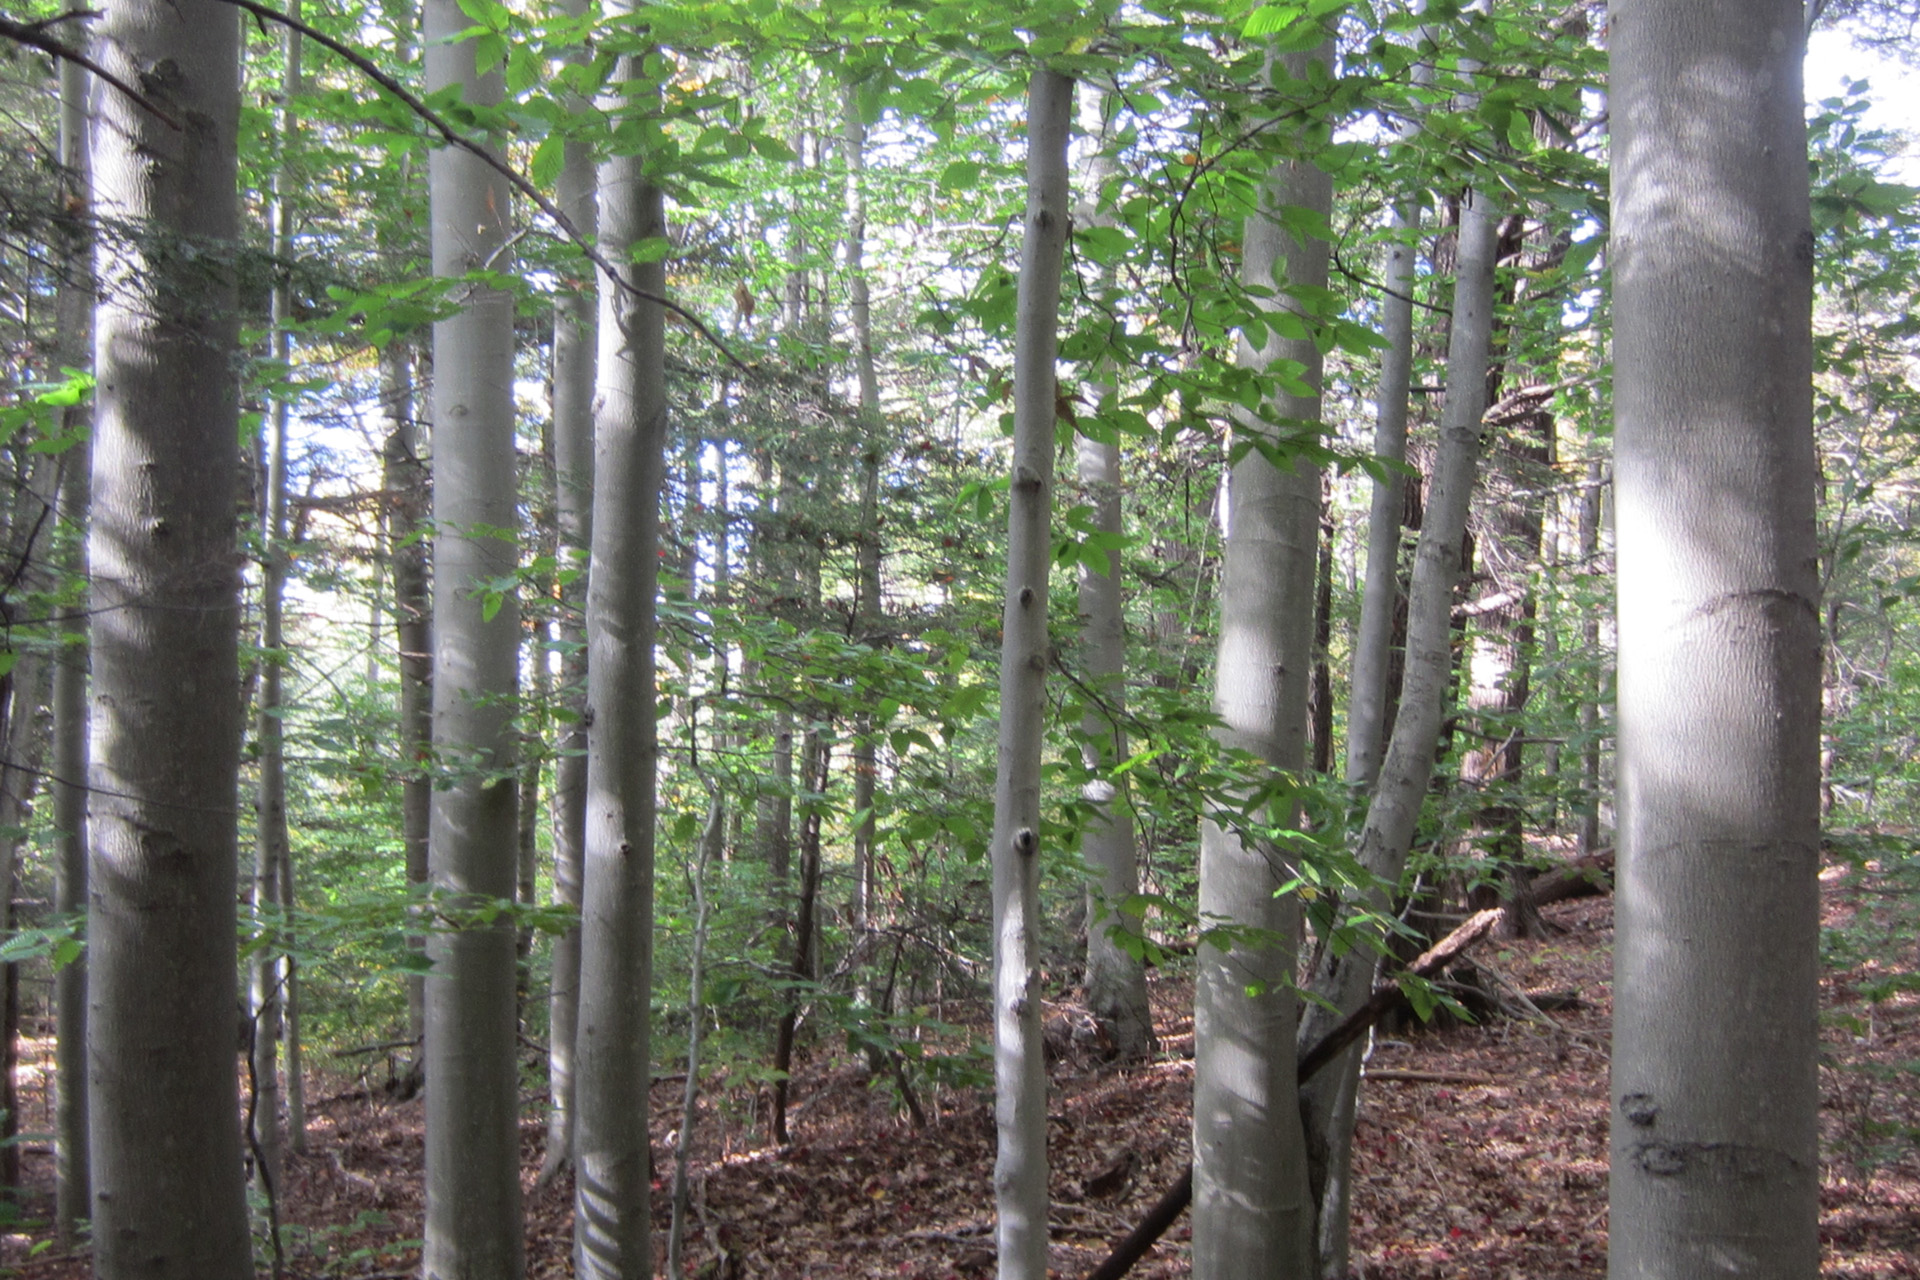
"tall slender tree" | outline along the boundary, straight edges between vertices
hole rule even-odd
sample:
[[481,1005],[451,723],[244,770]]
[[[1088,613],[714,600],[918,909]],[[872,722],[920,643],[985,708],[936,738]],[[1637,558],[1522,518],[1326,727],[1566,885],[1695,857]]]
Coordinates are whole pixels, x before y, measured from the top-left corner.
[[[599,169],[599,243],[623,274],[600,279],[591,563],[588,592],[587,800],[582,901],[579,1019],[576,1033],[575,1260],[577,1275],[595,1280],[645,1280],[652,1275],[648,1108],[657,742],[655,653],[660,503],[668,411],[665,378],[665,266],[657,250],[666,232],[663,194],[644,154],[628,150],[605,159]],[[659,108],[660,88],[649,67],[651,51],[639,49],[621,53],[600,104],[612,117]],[[613,0],[606,12],[614,22],[632,21],[639,5]]]
[[1814,512],[1810,321],[1813,255],[1800,72],[1804,7],[1798,0],[1620,0],[1610,12],[1619,665],[1619,809],[1609,1273],[1616,1277],[1811,1276],[1819,1270],[1818,1052],[1820,608]]
[[[274,397],[270,414],[262,524],[261,669],[257,693],[255,833],[252,903],[256,928],[267,935],[251,964],[252,1062],[251,1142],[259,1157],[255,1172],[270,1198],[279,1196],[284,1188],[284,1157],[279,1049],[286,1027],[286,997],[292,978],[292,959],[272,927],[281,905],[283,880],[290,880],[283,718],[285,714],[284,677],[288,656],[283,635],[283,604],[287,575],[287,519],[290,400],[284,391]],[[283,68],[277,130],[281,156],[272,180],[271,235],[281,269],[270,296],[270,345],[273,359],[290,381],[292,287],[287,265],[291,261],[293,216],[289,162],[294,130],[293,100],[301,90],[301,35],[290,26],[283,31]],[[298,18],[298,0],[289,9]]]
[[[427,1276],[463,1280],[518,1280],[524,1270],[519,1171],[515,932],[499,905],[514,901],[517,851],[515,740],[512,723],[520,627],[514,595],[500,588],[517,570],[512,298],[477,276],[500,269],[509,247],[510,188],[501,174],[467,150],[442,146],[428,158],[434,274],[458,282],[456,313],[435,323],[433,338],[434,537],[432,714],[435,767],[441,776],[432,796],[428,867],[440,921],[428,940],[434,975],[426,984],[426,1217],[423,1267]],[[502,99],[502,75],[478,71],[474,22],[455,0],[429,0],[423,11],[428,92],[453,91],[482,113]]]
[[[1082,797],[1095,811],[1083,841],[1083,855],[1094,877],[1088,883],[1086,1003],[1120,1059],[1140,1058],[1152,1052],[1155,1041],[1141,953],[1123,946],[1115,932],[1139,934],[1141,919],[1120,909],[1138,890],[1138,858],[1130,798],[1121,792],[1125,777],[1114,768],[1127,758],[1126,707],[1126,656],[1121,543],[1123,531],[1120,441],[1112,434],[1080,432],[1076,441],[1077,478],[1093,514],[1093,525],[1108,541],[1102,567],[1081,561],[1078,598],[1086,676],[1094,691],[1082,719],[1082,759],[1093,778],[1083,786]],[[1086,148],[1076,219],[1082,227],[1111,226],[1114,219],[1104,189],[1117,170],[1106,122],[1106,93],[1084,81],[1078,86],[1080,129]],[[1096,411],[1114,391],[1110,362],[1103,371],[1108,380],[1087,384]]]
[[[555,484],[554,500],[559,563],[563,569],[585,570],[590,553],[594,435],[595,337],[594,296],[582,280],[581,287],[562,290],[555,303],[551,377]],[[556,744],[552,806],[555,899],[564,906],[580,907],[587,805],[587,699],[586,575],[564,579],[559,591],[560,686],[571,715]],[[547,1181],[571,1160],[575,1037],[579,1002],[580,939],[577,925],[556,936],[552,950],[549,1010],[549,1119],[540,1180]],[[583,234],[594,235],[598,228],[594,160],[584,138],[565,141],[558,193],[560,206]],[[585,0],[565,0],[562,11],[578,18],[586,13]],[[585,44],[575,57],[585,62]]]
[[97,211],[119,233],[99,238],[96,257],[94,501],[90,534],[94,692],[89,839],[89,1043],[94,1274],[104,1280],[249,1280],[252,1276],[232,1031],[238,1001],[235,905],[237,874],[236,803],[239,750],[236,341],[238,25],[231,10],[210,0],[111,0],[95,30],[97,60],[123,82],[140,84],[173,123],[119,93],[100,94],[91,131]]
[[[1300,925],[1298,898],[1278,892],[1289,878],[1287,851],[1209,819],[1202,824],[1199,902],[1203,928],[1226,926],[1241,930],[1225,942],[1203,941],[1196,974],[1193,1199],[1194,1274],[1204,1280],[1309,1273],[1314,1243],[1304,1147],[1296,1101],[1294,959]],[[1288,452],[1288,444],[1317,442],[1322,356],[1310,332],[1286,338],[1276,324],[1259,343],[1242,338],[1239,359],[1246,367],[1278,373],[1280,361],[1296,363],[1305,392],[1281,392],[1235,420],[1237,459],[1230,480],[1215,697],[1222,742],[1285,774],[1304,772],[1321,494],[1320,468]],[[1244,281],[1271,311],[1298,310],[1285,291],[1297,286],[1306,297],[1326,288],[1328,242],[1290,229],[1282,222],[1294,208],[1328,215],[1332,180],[1304,157],[1281,160],[1266,177],[1242,230]],[[1271,59],[1267,68],[1277,94],[1299,96],[1330,57],[1330,46]],[[1295,330],[1311,329],[1310,314],[1292,317]]]
[[1046,1280],[1048,1249],[1048,1170],[1039,937],[1040,787],[1045,674],[1048,660],[1048,603],[1061,277],[1069,221],[1067,149],[1072,125],[1074,80],[1043,65],[1030,78],[1027,107],[1027,200],[1017,296],[1014,389],[1015,432],[1010,493],[1009,538],[1000,671],[1000,728],[992,842],[993,1008],[998,1146],[994,1172],[999,1280]]

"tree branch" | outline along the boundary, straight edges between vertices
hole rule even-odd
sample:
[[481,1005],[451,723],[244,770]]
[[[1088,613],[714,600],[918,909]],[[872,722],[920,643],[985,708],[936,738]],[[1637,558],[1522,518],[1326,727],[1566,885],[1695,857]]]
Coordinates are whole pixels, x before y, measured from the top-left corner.
[[175,131],[182,131],[182,125],[169,113],[151,99],[83,53],[62,43],[46,33],[46,27],[59,22],[95,17],[91,11],[73,11],[54,18],[34,23],[22,23],[0,16],[0,37],[43,52],[81,67],[117,90]]
[[483,145],[463,135],[424,102],[362,54],[300,20],[253,0],[218,0],[227,4],[295,31],[341,57],[433,129],[447,144],[465,150],[504,178],[548,217],[582,254],[622,290],[642,300],[655,303],[676,314],[742,372],[752,371],[704,321],[680,304],[631,284],[614,264],[589,242],[565,213],[530,182]]

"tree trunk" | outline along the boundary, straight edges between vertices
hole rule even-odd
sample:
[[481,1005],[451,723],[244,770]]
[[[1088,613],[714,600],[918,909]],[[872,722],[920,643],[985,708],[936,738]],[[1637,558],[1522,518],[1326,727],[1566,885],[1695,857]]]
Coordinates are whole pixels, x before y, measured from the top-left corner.
[[[667,417],[663,308],[603,278],[600,282],[592,544],[588,613],[588,762],[578,1027],[576,1036],[575,1263],[579,1276],[592,1280],[648,1280],[651,1270],[648,1110],[656,764],[657,758],[655,651],[659,516]],[[601,245],[628,284],[657,298],[666,292],[665,269],[658,257],[629,268],[635,248],[666,235],[663,194],[646,177],[646,156],[629,153],[608,158],[599,171]],[[618,61],[601,107],[614,115],[646,109],[649,93],[639,54]],[[616,21],[636,12],[626,0],[607,6]]]
[[[1401,607],[1400,588],[1401,527],[1406,503],[1406,479],[1397,466],[1382,467],[1373,480],[1362,610],[1355,641],[1348,706],[1346,780],[1354,788],[1370,787],[1378,776],[1389,729],[1388,705],[1394,700],[1396,682],[1389,680],[1396,614]],[[1375,455],[1390,464],[1405,463],[1409,400],[1414,349],[1412,315],[1420,205],[1414,198],[1402,198],[1393,205],[1391,236],[1382,284],[1382,328],[1388,346],[1382,356],[1376,399]]]
[[1048,571],[1050,563],[1057,348],[1062,264],[1069,225],[1067,154],[1073,107],[1073,79],[1040,67],[1030,80],[1027,116],[1027,200],[1016,314],[1014,390],[1015,431],[1010,496],[1009,542],[1000,673],[1000,725],[992,843],[993,995],[997,1153],[994,1172],[999,1280],[1046,1280],[1048,1251],[1046,1098],[1039,940],[1040,771],[1048,640]]
[[[86,790],[87,746],[88,619],[85,608],[74,608],[59,620],[61,644],[52,689],[53,736],[51,793],[55,834],[55,917],[68,920],[87,910]],[[87,959],[84,951],[55,973],[56,1041],[54,1141],[56,1172],[55,1230],[60,1244],[72,1247],[79,1222],[90,1215],[91,1186],[88,1174],[88,1114],[86,1043]],[[57,339],[62,366],[85,369],[90,362],[92,293],[87,260],[91,247],[92,181],[87,137],[89,76],[72,62],[61,63],[61,152],[63,205],[74,213],[61,239],[61,281],[57,304]],[[63,571],[79,581],[87,578],[85,535],[88,519],[91,450],[88,407],[77,405],[65,409],[64,429],[82,441],[62,456],[58,499],[62,538],[57,548]]]
[[[255,730],[257,743],[254,870],[252,888],[254,927],[262,935],[251,965],[252,1141],[259,1163],[254,1171],[271,1203],[277,1203],[285,1185],[279,1048],[284,1032],[284,999],[288,968],[287,943],[278,928],[282,877],[290,877],[283,740],[285,649],[283,630],[283,601],[287,572],[287,502],[290,407],[286,394],[275,396],[271,405],[262,525],[261,669]],[[300,90],[300,34],[288,28],[283,34],[283,76],[277,128],[282,161],[272,177],[271,230],[275,256],[283,265],[291,259],[293,219],[287,162],[295,127],[291,104]],[[273,362],[291,376],[291,284],[282,265],[270,298],[270,343]],[[289,9],[298,18],[297,0]]]
[[[449,913],[428,937],[434,975],[426,985],[426,1216],[424,1274],[463,1280],[518,1280],[525,1270],[519,1176],[514,929],[507,914],[482,922],[462,916],[488,911],[514,899],[516,856],[515,738],[512,723],[520,629],[515,597],[486,586],[511,577],[517,568],[513,374],[513,302],[502,292],[475,283],[457,293],[462,309],[433,326],[434,422],[433,737],[436,770],[446,778],[432,793],[429,851],[436,914]],[[512,198],[506,181],[472,154],[446,146],[429,153],[433,267],[442,279],[503,266]],[[453,89],[477,106],[499,102],[501,75],[476,71],[476,43],[458,37],[473,24],[454,0],[427,0],[424,41],[428,92]]]
[[[1477,465],[1491,337],[1498,216],[1479,192],[1462,203],[1448,359],[1447,394],[1431,491],[1423,513],[1409,603],[1405,677],[1387,752],[1355,854],[1382,887],[1356,905],[1381,914],[1391,909],[1390,894],[1400,881],[1432,771],[1452,674],[1452,603],[1462,570],[1462,548]],[[1302,1096],[1315,1201],[1319,1211],[1320,1275],[1333,1276],[1346,1257],[1348,1180],[1359,1055],[1357,1047],[1318,1077]],[[1363,1004],[1372,987],[1379,956],[1372,948],[1360,944],[1341,954],[1326,947],[1307,985],[1331,1007],[1308,1003],[1299,1031],[1301,1044],[1317,1043],[1334,1023]]]
[[238,582],[235,528],[237,310],[231,264],[236,234],[237,21],[229,8],[206,0],[115,0],[93,29],[97,58],[125,81],[141,83],[189,128],[177,130],[117,92],[97,95],[93,137],[96,207],[103,221],[137,227],[143,242],[173,246],[171,251],[134,257],[132,240],[102,238],[96,254],[96,413],[91,534],[94,696],[89,867],[89,1041],[94,1274],[102,1280],[252,1280],[232,1028],[237,1006],[235,800],[240,732],[237,664]]
[[[1093,514],[1093,527],[1109,539],[1102,572],[1082,560],[1079,569],[1078,596],[1084,676],[1099,700],[1090,701],[1082,717],[1082,763],[1091,776],[1080,796],[1094,811],[1082,840],[1082,854],[1092,874],[1087,887],[1086,1004],[1120,1060],[1149,1056],[1156,1047],[1139,938],[1142,918],[1121,909],[1138,891],[1137,849],[1131,802],[1112,771],[1130,755],[1126,733],[1126,639],[1122,585],[1123,490],[1119,442],[1081,434],[1076,437],[1077,478]],[[1112,225],[1111,213],[1103,203],[1103,189],[1116,170],[1105,127],[1105,94],[1091,84],[1078,86],[1081,131],[1088,147],[1076,217],[1086,226]],[[1097,411],[1115,388],[1089,383],[1090,411]],[[1130,950],[1119,938],[1128,933],[1136,942]]]
[[[867,200],[864,183],[866,131],[851,84],[847,87],[843,104],[843,148],[847,170],[846,262],[849,275],[849,304],[861,431],[858,554],[855,594],[856,633],[864,643],[878,644],[882,612],[880,523],[878,497],[885,425],[882,420],[865,253]],[[853,946],[864,951],[871,922],[874,888],[874,847],[876,831],[877,757],[875,727],[871,714],[863,710],[855,716],[852,748],[854,829],[853,838]]]
[[1819,1271],[1817,1114],[1820,633],[1814,507],[1817,477],[1811,422],[1811,236],[1801,80],[1803,5],[1796,0],[1622,0],[1611,11],[1619,629],[1619,839],[1615,952],[1610,1274],[1622,1277],[1810,1277]]
[[[561,696],[568,711],[557,739],[552,802],[555,900],[559,905],[580,908],[587,804],[586,709],[587,655],[585,625],[588,562],[591,540],[596,321],[592,296],[584,281],[556,297],[552,362],[556,526],[560,569],[579,572],[559,586],[558,632],[563,646],[560,668]],[[549,1016],[549,1109],[545,1155],[539,1177],[543,1186],[571,1161],[574,1126],[575,1043],[579,1000],[580,936],[577,924],[556,937],[552,947]],[[566,142],[558,192],[560,205],[584,236],[597,234],[596,179],[590,145],[582,141]],[[562,11],[573,18],[585,15],[587,0],[563,0]]]
[[[1196,970],[1193,1201],[1193,1274],[1199,1280],[1309,1275],[1313,1253],[1312,1217],[1296,1096],[1294,957],[1300,925],[1298,897],[1275,892],[1288,878],[1288,852],[1208,820],[1201,828],[1199,907],[1204,928],[1225,925],[1259,931],[1224,943],[1203,939]],[[1273,772],[1298,775],[1305,770],[1321,487],[1320,468],[1297,456],[1278,463],[1257,445],[1264,443],[1284,457],[1288,439],[1308,434],[1298,423],[1320,421],[1321,353],[1312,337],[1285,338],[1270,330],[1259,345],[1242,339],[1239,361],[1250,369],[1271,370],[1281,361],[1297,362],[1310,394],[1275,394],[1263,414],[1238,415],[1225,545],[1215,703],[1223,746],[1249,752]],[[1242,237],[1244,282],[1253,288],[1325,290],[1329,245],[1284,231],[1279,214],[1292,206],[1329,213],[1332,180],[1305,160],[1281,161],[1266,177],[1257,211],[1246,219]],[[1326,67],[1331,46],[1270,59],[1268,72],[1280,94],[1299,90],[1315,64]],[[1277,298],[1266,305],[1277,311],[1291,305]]]

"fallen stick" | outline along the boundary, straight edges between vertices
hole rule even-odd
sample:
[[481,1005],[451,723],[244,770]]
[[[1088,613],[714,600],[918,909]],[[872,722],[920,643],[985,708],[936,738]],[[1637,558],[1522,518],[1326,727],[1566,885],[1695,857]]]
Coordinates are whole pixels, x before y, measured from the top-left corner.
[[1370,1069],[1363,1072],[1363,1079],[1384,1081],[1447,1084],[1480,1085],[1492,1085],[1498,1083],[1493,1077],[1482,1074],[1465,1072],[1428,1071],[1413,1069]]
[[[1192,1167],[1191,1163],[1118,1246],[1085,1280],[1119,1280],[1154,1245],[1190,1204],[1192,1193]],[[1402,995],[1398,979],[1376,989],[1365,1004],[1348,1016],[1298,1061],[1297,1082],[1305,1083],[1360,1038]],[[1478,912],[1413,961],[1403,976],[1426,978],[1446,967],[1496,927],[1505,911],[1495,908]]]

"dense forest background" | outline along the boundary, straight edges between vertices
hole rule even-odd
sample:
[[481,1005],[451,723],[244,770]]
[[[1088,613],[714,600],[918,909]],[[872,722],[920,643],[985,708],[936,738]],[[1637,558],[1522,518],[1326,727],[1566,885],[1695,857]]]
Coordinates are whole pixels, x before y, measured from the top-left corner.
[[[650,1188],[676,1275],[733,1264],[688,1171],[794,1140],[802,1070],[853,1070],[885,1123],[937,1131],[995,1088],[988,990],[1006,910],[989,845],[1030,853],[1034,1018],[1056,1067],[1176,1059],[1167,1006],[1215,953],[1286,955],[1271,981],[1341,1013],[1339,956],[1398,969],[1479,909],[1500,907],[1505,938],[1555,937],[1541,910],[1611,884],[1615,841],[1612,323],[1606,6],[1596,2],[1199,4],[1128,7],[735,3],[440,5],[429,36],[410,1],[207,5],[239,28],[238,242],[166,241],[93,205],[80,138],[103,97],[164,119],[165,74],[102,82],[83,17],[32,4],[5,18],[0,157],[0,596],[8,1064],[32,1060],[51,1139],[9,1082],[6,1178],[25,1188],[20,1150],[62,1151],[57,1204],[24,1200],[24,1237],[72,1241],[85,1227],[78,986],[85,973],[85,691],[90,617],[86,483],[94,367],[81,313],[119,284],[90,266],[133,244],[149,263],[223,276],[238,299],[238,345],[179,357],[238,380],[239,629],[241,1082],[262,1258],[296,1273],[372,1274],[399,1255],[326,1255],[321,1222],[283,1233],[278,1200],[340,1097],[404,1105],[434,1073],[432,1013],[463,937],[509,938],[514,1100],[544,1135],[526,1170],[535,1206],[624,1087],[577,1041],[582,1026],[622,1026],[656,1088]],[[1913,84],[1912,3],[1816,3],[1805,21],[1860,71],[1805,104],[1812,198],[1823,868],[1850,896],[1824,919],[1821,956],[1854,1001],[1833,1025],[1860,1042],[1912,1028],[1920,971],[1920,202],[1912,139],[1881,82]],[[1262,490],[1261,467],[1296,486],[1285,609],[1304,642],[1296,757],[1240,733],[1227,689],[1234,613],[1280,576],[1231,567],[1224,513]],[[1482,433],[1438,644],[1443,678],[1399,684],[1421,642],[1415,548],[1436,512],[1450,410]],[[1057,318],[1032,311],[1037,66],[1062,78]],[[1305,924],[1203,906],[1202,841],[1285,850],[1272,886]],[[1397,720],[1432,710],[1397,863],[1369,860]],[[1406,984],[1416,1015],[1500,1019],[1535,1003],[1465,971]],[[651,858],[597,908],[592,807],[617,791]],[[1912,1115],[1876,1116],[1869,1087],[1858,1130],[1872,1166],[1912,1171],[1920,1152]],[[1022,695],[998,676],[1024,556],[1041,602]],[[446,230],[439,163],[477,154],[481,232]],[[490,842],[497,890],[433,861],[456,828]],[[1485,259],[1484,353],[1461,380],[1467,270]],[[453,378],[498,392],[504,436],[475,445],[460,395]],[[1019,533],[1031,458],[1056,478],[1037,544]],[[587,743],[617,720],[629,758],[598,775]],[[494,472],[494,506],[446,507],[468,472]],[[445,327],[486,312],[493,347],[450,347]],[[660,382],[606,382],[654,342]],[[1031,715],[1041,752],[1029,770],[1004,734]],[[1920,1065],[1896,1058],[1868,1072],[1898,1095]],[[451,48],[469,60],[464,87],[428,65]],[[1057,333],[1057,356],[1021,355],[1037,322]],[[610,523],[645,508],[625,549],[607,550]],[[608,404],[650,406],[609,432]]]

